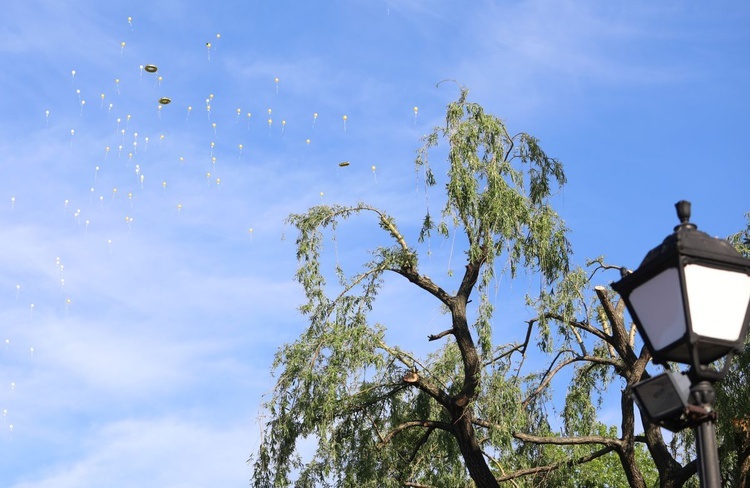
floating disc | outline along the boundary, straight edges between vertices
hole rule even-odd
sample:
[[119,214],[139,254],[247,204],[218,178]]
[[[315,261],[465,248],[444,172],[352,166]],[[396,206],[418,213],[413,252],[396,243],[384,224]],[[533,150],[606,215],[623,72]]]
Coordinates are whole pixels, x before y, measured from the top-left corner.
[[144,68],[146,72],[152,73],[156,72],[158,70],[157,66],[156,66],[152,64],[149,64],[144,66]]
[[167,104],[171,103],[171,99],[167,97],[163,97],[159,99],[159,103],[163,105],[167,105]]
[[345,167],[350,165],[351,164],[347,161],[346,161],[339,163],[340,168],[341,167]]

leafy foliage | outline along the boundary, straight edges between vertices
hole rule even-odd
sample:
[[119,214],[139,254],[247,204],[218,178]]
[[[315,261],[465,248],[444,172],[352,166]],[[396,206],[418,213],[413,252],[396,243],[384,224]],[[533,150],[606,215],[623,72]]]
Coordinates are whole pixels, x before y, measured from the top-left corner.
[[[696,467],[666,442],[659,427],[643,422],[643,434],[636,435],[636,415],[630,393],[633,385],[648,376],[649,351],[637,348],[635,329],[625,321],[625,305],[609,287],[595,286],[594,279],[617,269],[598,258],[571,270],[567,228],[550,203],[566,181],[561,162],[546,155],[536,138],[522,132],[511,137],[502,121],[468,100],[465,88],[447,108],[445,124],[425,136],[414,165],[428,189],[445,184],[439,216],[427,210],[417,234],[418,243],[436,235],[465,243],[464,271],[444,287],[420,271],[421,247],[412,245],[389,213],[364,203],[348,206],[316,206],[287,220],[297,231],[297,278],[307,298],[300,308],[308,323],[298,340],[279,348],[273,367],[278,381],[266,404],[265,435],[253,459],[255,487],[312,486],[416,487],[463,486],[497,487],[503,482],[516,487],[677,487],[689,484]],[[372,309],[388,275],[403,279],[438,304],[451,325],[427,338],[442,343],[433,353],[417,356],[415,344],[389,344],[389,327],[371,321]],[[497,316],[489,285],[504,270],[512,277],[521,272],[540,277],[539,295],[527,298],[527,306],[536,313],[521,329],[493,331]],[[373,244],[369,257],[355,273],[335,264],[332,270],[323,265],[323,243],[346,221],[371,217],[381,234],[367,234]],[[619,425],[611,425],[600,418],[604,397],[619,399]],[[744,374],[737,372],[739,380],[731,386],[736,393],[746,389]],[[435,162],[431,158],[444,143],[446,159]],[[567,383],[564,404],[558,404],[560,382]],[[539,348],[532,365],[528,360],[534,340]],[[734,239],[748,246],[747,233]],[[409,327],[408,323],[390,325],[390,330]]]
[[[437,185],[436,166],[430,159],[431,150],[444,141],[448,144],[446,203],[437,221],[427,212],[418,240],[426,239],[434,229],[447,238],[454,229],[466,237],[466,269],[457,292],[451,294],[419,271],[418,250],[408,245],[392,216],[363,203],[352,206],[316,206],[301,214],[292,214],[287,221],[298,230],[296,243],[299,266],[296,277],[305,290],[306,301],[300,308],[309,324],[299,339],[280,348],[273,366],[279,377],[271,399],[266,404],[268,421],[261,447],[254,458],[254,486],[400,486],[411,483],[440,486],[465,486],[473,481],[485,487],[497,484],[482,450],[502,456],[515,454],[513,432],[523,427],[527,416],[521,403],[522,384],[510,374],[510,362],[494,357],[499,349],[493,345],[492,320],[494,309],[485,292],[494,274],[494,259],[503,255],[513,275],[519,267],[539,272],[550,283],[567,272],[570,252],[564,224],[548,203],[551,196],[566,181],[560,161],[547,156],[533,137],[522,133],[511,137],[502,121],[467,100],[467,91],[462,89],[459,99],[447,107],[446,124],[427,135],[415,161],[428,187]],[[386,273],[396,273],[437,300],[451,318],[451,329],[430,337],[431,341],[448,338],[442,348],[422,359],[400,347],[386,343],[384,327],[367,320]],[[326,232],[334,232],[343,221],[362,214],[373,215],[390,245],[375,247],[359,272],[350,275],[336,265],[336,285],[329,285],[320,260]],[[475,287],[481,295],[470,327],[466,308]],[[316,450],[308,460],[299,455],[299,442],[313,438]]]
[[[722,478],[727,486],[743,487],[750,484],[750,406],[747,401],[750,396],[750,378],[747,373],[750,369],[750,342],[746,341],[743,351],[735,356],[726,378],[716,384],[717,398],[717,410],[719,414],[717,430],[721,438],[720,455],[722,471]],[[743,256],[750,258],[750,213],[746,214],[747,224],[745,229],[732,235],[728,239]]]

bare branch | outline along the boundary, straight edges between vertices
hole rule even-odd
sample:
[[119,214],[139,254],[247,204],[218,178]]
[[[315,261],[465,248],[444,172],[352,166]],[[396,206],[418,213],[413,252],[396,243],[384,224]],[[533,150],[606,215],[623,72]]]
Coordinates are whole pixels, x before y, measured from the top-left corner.
[[433,341],[438,340],[447,335],[449,335],[453,333],[453,329],[448,329],[438,334],[432,334],[428,335],[428,339],[429,341]]
[[565,360],[553,368],[553,366],[559,357],[565,353],[572,353],[572,350],[560,350],[556,356],[550,364],[550,366],[543,376],[543,379],[535,390],[534,389],[523,402],[524,407],[536,396],[543,391],[557,373],[566,366],[575,362],[583,361],[598,364],[610,365],[617,369],[621,369],[624,365],[621,360],[613,358],[607,358],[596,356],[580,356],[576,355]]

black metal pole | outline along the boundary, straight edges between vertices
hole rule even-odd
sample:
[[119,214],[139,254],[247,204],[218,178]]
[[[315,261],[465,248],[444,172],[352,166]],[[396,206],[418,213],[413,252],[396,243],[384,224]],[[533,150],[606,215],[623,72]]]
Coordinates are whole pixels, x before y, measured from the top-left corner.
[[697,448],[698,473],[701,488],[721,488],[720,470],[713,409],[713,404],[715,400],[715,391],[711,382],[703,380],[691,385],[691,403],[704,409],[708,414],[695,429]]

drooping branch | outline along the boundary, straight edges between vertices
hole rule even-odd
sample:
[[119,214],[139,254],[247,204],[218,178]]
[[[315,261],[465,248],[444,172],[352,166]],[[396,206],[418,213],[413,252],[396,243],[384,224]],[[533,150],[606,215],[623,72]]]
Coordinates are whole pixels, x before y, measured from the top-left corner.
[[548,313],[543,316],[548,319],[552,319],[565,324],[571,327],[577,328],[593,335],[608,343],[612,342],[612,338],[597,328],[591,326],[588,322],[568,319],[557,313]]
[[527,397],[522,403],[525,407],[529,402],[543,391],[552,380],[556,374],[566,366],[576,362],[585,362],[608,365],[612,366],[616,369],[624,367],[622,361],[614,358],[607,358],[596,356],[577,356],[570,357],[555,366],[555,363],[562,354],[573,352],[570,350],[561,350],[551,362],[549,367],[545,373],[541,382]]
[[430,429],[440,429],[448,432],[452,432],[452,426],[447,423],[437,421],[425,420],[414,420],[405,422],[395,427],[383,437],[380,443],[381,446],[390,442],[398,434],[408,429],[418,427],[422,427]]
[[545,445],[584,445],[597,444],[607,446],[613,449],[622,448],[623,444],[622,440],[603,436],[589,436],[567,437],[556,437],[538,436],[522,433],[514,433],[513,436],[517,439],[534,444]]
[[569,467],[586,463],[594,460],[614,450],[614,446],[606,446],[587,455],[574,459],[548,465],[520,470],[510,474],[501,476],[496,479],[501,482],[507,481],[526,476],[551,472],[564,467]]
[[429,438],[432,433],[436,428],[431,426],[427,428],[427,429],[415,445],[409,458],[409,464],[412,464],[415,460],[421,448],[425,445]]

